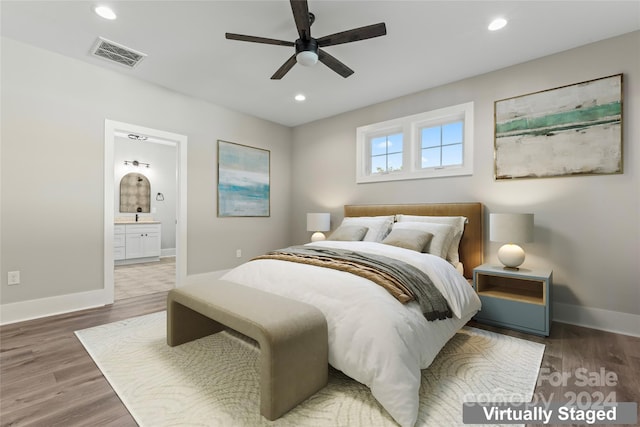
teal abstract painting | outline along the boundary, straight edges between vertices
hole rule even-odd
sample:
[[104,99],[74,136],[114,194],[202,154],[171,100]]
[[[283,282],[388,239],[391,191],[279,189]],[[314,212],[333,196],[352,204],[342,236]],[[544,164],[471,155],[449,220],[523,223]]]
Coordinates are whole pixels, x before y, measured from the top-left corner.
[[611,76],[502,100],[495,102],[495,179],[503,179],[567,176],[622,173],[622,74]]
[[218,216],[225,217],[268,217],[270,213],[270,151],[219,140],[218,145]]

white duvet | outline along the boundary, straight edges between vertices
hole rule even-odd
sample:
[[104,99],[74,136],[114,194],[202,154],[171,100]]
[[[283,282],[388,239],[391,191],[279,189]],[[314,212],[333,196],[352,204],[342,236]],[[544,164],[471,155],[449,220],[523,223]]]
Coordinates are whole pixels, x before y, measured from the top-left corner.
[[421,370],[427,368],[444,345],[480,308],[480,301],[464,277],[448,262],[436,256],[373,242],[353,242],[323,241],[312,245],[353,250],[397,258],[426,272],[447,300],[455,318],[436,321],[426,321],[416,301],[403,305],[381,287],[366,279],[345,272],[303,264],[276,260],[254,260],[241,265],[224,275],[223,279],[259,289],[314,305],[324,313],[328,323],[329,363],[352,378],[368,386],[376,399],[402,427],[413,427],[417,419]]

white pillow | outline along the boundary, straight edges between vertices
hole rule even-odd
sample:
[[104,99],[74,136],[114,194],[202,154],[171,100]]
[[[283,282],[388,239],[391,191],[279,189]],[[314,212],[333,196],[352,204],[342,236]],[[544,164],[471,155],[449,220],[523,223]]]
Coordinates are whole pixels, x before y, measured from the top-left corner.
[[451,262],[454,266],[460,262],[459,257],[459,247],[465,225],[467,222],[467,218],[463,216],[424,216],[404,215],[400,214],[396,216],[397,222],[423,222],[443,224],[447,224],[454,227],[455,231],[451,246],[448,250],[446,259]]
[[399,222],[394,224],[393,229],[396,230],[404,229],[424,231],[433,234],[433,237],[430,243],[424,251],[430,254],[436,255],[446,260],[447,252],[455,235],[455,230],[453,226],[445,224],[441,224],[421,222]]
[[389,216],[359,217],[348,217],[344,218],[341,225],[348,225],[350,226],[355,225],[369,228],[363,240],[365,241],[381,242],[387,235],[390,231],[394,221],[394,215]]

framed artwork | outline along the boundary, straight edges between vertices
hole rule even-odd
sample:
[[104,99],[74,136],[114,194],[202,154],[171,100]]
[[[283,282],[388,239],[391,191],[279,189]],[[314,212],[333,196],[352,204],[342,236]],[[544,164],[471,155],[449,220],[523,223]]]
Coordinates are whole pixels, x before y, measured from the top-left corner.
[[270,217],[270,151],[224,141],[218,139],[218,217]]
[[623,173],[622,134],[622,74],[611,76],[497,101],[495,103],[495,180]]

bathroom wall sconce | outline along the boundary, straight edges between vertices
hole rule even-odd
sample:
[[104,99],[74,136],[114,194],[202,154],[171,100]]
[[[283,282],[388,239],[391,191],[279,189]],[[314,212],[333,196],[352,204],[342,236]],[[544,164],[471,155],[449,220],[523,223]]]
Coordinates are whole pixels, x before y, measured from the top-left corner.
[[132,165],[136,167],[138,167],[142,165],[146,166],[148,169],[150,166],[150,164],[137,161],[138,160],[129,161],[125,160],[124,163],[126,165]]
[[157,193],[156,200],[159,201],[164,201],[164,196],[161,192]]

